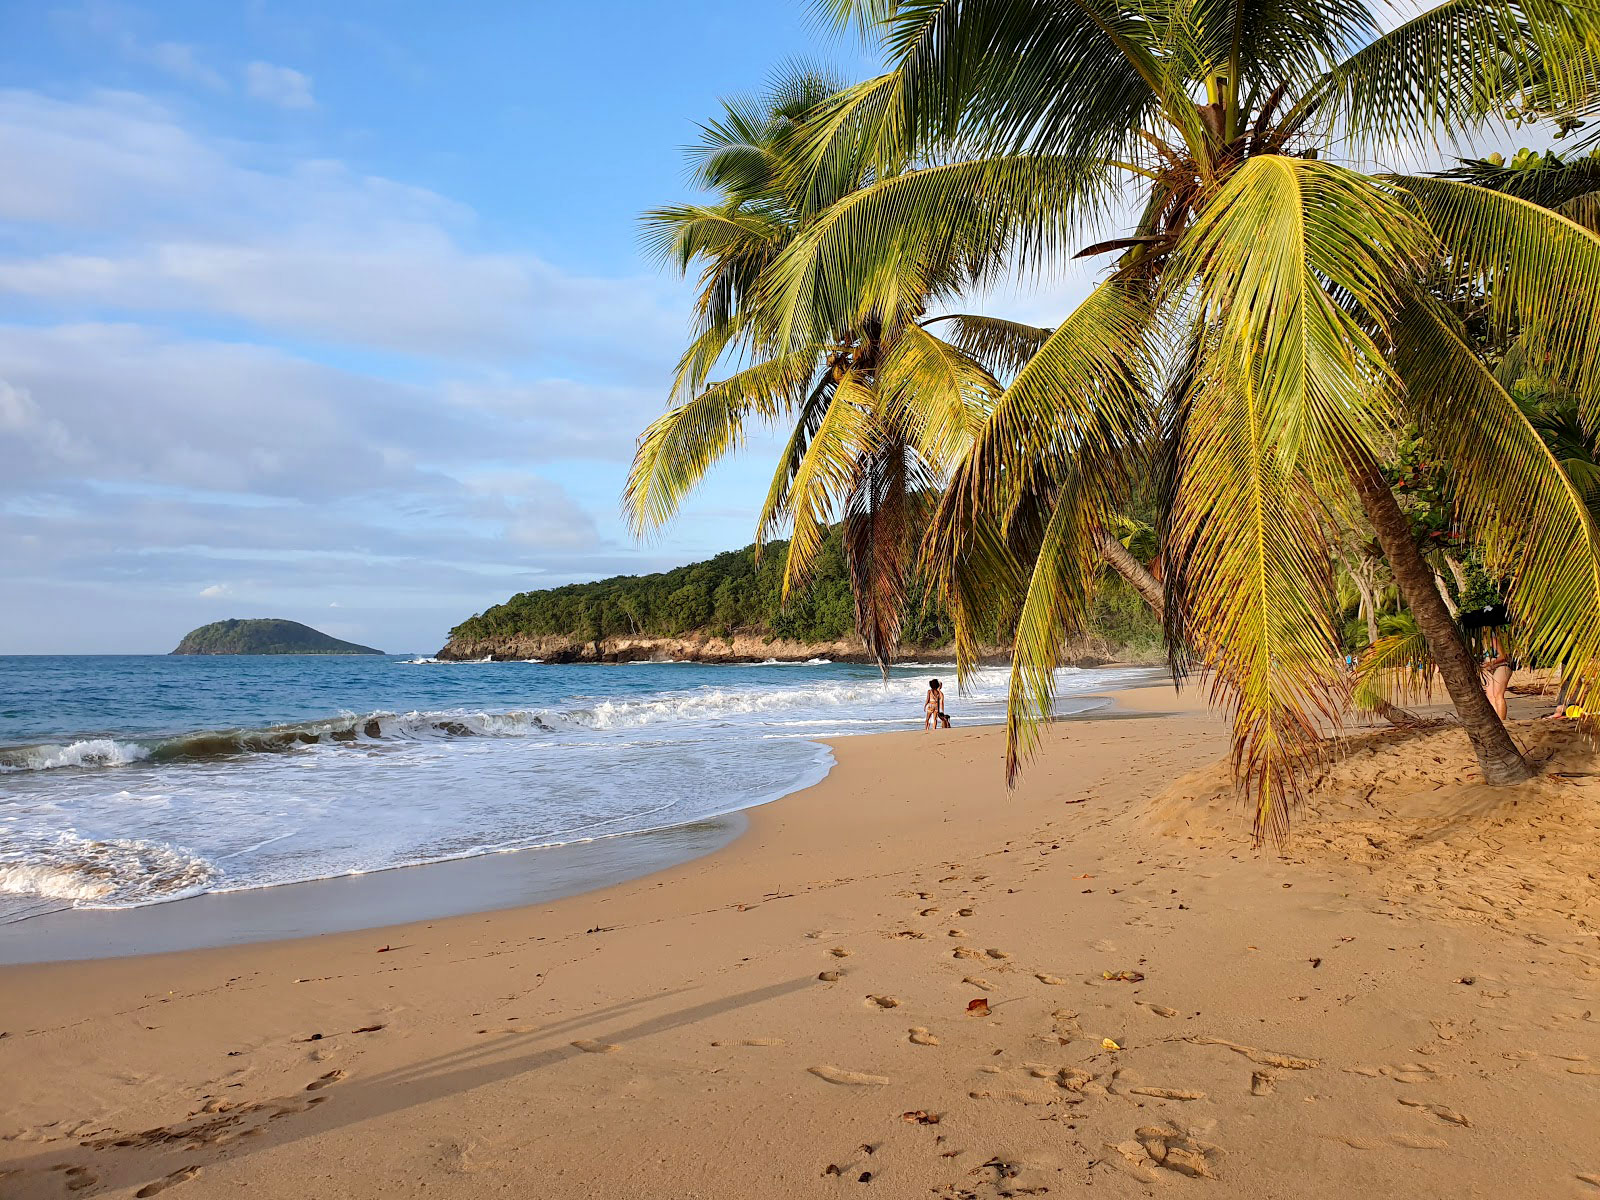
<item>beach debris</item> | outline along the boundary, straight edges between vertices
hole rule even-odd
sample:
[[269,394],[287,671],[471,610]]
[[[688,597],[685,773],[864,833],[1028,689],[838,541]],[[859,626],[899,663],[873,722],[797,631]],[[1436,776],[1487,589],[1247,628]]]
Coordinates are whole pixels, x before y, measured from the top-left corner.
[[858,1153],[863,1153],[870,1156],[875,1153],[876,1147],[868,1143],[863,1143],[857,1147]]
[[1319,968],[1324,960],[1320,957],[1313,957],[1309,960],[1310,966],[1314,969]]
[[863,1183],[870,1183],[873,1177],[873,1173],[870,1171],[863,1171],[858,1177],[858,1182]]
[[595,926],[586,930],[586,934],[593,934],[613,931],[616,927]]
[[1119,970],[1114,972],[1110,971],[1102,971],[1102,979],[1109,981],[1134,982],[1142,982],[1146,977],[1142,972],[1135,970]]
[[967,1014],[983,1017],[990,1015],[990,1007],[986,997],[979,997],[970,1001],[966,1008]]
[[1101,1042],[1102,1048],[1109,1051],[1117,1051],[1123,1048],[1114,1040],[1108,1037],[1104,1037]]
[[836,1164],[830,1164],[824,1169],[823,1176],[838,1176],[842,1175],[842,1169]]
[[375,953],[382,953],[391,952],[393,948],[390,944],[386,944],[375,949]]
[[808,1072],[827,1082],[843,1085],[866,1086],[885,1086],[891,1082],[888,1077],[845,1069],[827,1063],[807,1068]]
[[929,1125],[938,1124],[942,1118],[939,1114],[919,1109],[906,1111],[901,1114],[902,1119],[909,1123],[921,1125]]

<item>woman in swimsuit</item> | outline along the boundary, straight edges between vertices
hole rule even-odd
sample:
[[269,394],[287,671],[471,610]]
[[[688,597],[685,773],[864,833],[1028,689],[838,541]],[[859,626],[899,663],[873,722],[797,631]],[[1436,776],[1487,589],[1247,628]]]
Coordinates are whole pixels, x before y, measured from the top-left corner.
[[1511,678],[1517,664],[1503,649],[1499,635],[1495,634],[1491,639],[1493,654],[1484,664],[1485,691],[1497,715],[1504,721],[1507,717],[1507,694]]
[[944,711],[944,695],[940,680],[936,678],[930,680],[925,700],[925,731],[940,725],[945,728],[950,728],[950,719]]

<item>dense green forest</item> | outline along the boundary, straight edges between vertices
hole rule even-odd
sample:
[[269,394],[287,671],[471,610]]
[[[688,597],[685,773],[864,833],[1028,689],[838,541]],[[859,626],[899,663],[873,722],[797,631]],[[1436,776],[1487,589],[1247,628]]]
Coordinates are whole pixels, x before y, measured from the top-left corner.
[[[613,636],[675,637],[693,634],[717,636],[745,633],[810,642],[828,642],[849,636],[855,629],[852,590],[837,527],[828,534],[810,588],[781,604],[781,582],[787,543],[768,543],[758,562],[754,545],[663,573],[629,576],[522,593],[461,623],[451,631],[451,640],[562,635],[587,643]],[[1149,656],[1160,647],[1160,628],[1140,599],[1120,578],[1107,574],[1099,588],[1092,633],[1111,645]],[[905,606],[903,642],[908,647],[932,648],[949,644],[953,635],[949,614],[920,580],[913,580]]]

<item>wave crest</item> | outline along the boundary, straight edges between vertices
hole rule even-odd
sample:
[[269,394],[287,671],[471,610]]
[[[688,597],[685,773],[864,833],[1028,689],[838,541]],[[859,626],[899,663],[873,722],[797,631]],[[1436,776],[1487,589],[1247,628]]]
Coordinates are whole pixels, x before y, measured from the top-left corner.
[[91,840],[64,832],[52,838],[24,838],[0,840],[0,893],[66,901],[85,907],[127,907],[183,897],[203,891],[220,873],[212,863],[171,847],[133,839]]

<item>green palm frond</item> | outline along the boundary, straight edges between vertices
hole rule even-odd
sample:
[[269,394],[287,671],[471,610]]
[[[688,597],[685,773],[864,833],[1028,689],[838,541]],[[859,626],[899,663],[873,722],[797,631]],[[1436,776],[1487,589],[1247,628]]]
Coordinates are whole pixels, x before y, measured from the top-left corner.
[[855,371],[846,371],[834,386],[830,398],[791,471],[788,460],[781,464],[758,526],[757,542],[769,540],[784,519],[792,523],[783,581],[783,602],[805,585],[832,521],[852,492],[860,460],[882,449],[883,431],[880,421],[879,397],[874,386]]
[[899,312],[909,299],[925,297],[939,278],[979,283],[1007,264],[1022,271],[1038,267],[1065,248],[1075,236],[1076,221],[1091,213],[1107,194],[1108,181],[1094,163],[1053,157],[1020,156],[949,164],[912,171],[872,183],[842,199],[814,220],[770,267],[767,283],[779,345],[825,336],[829,329],[854,326],[866,315]]
[[936,329],[943,339],[980,363],[997,377],[1012,377],[1025,366],[1054,331],[1004,319],[972,314],[945,314],[919,322],[924,329]]
[[978,360],[915,324],[903,328],[879,369],[878,382],[886,401],[885,414],[888,423],[905,431],[920,455],[929,463],[950,465],[965,451],[1002,389],[993,376]]
[[1398,706],[1418,701],[1431,695],[1436,669],[1425,638],[1414,617],[1407,613],[1382,616],[1379,621],[1380,637],[1362,653],[1357,663],[1352,687],[1352,702],[1358,710],[1369,712],[1380,710],[1387,705]]
[[1583,4],[1546,0],[1447,0],[1378,37],[1333,69],[1319,86],[1309,91],[1291,119],[1298,121],[1314,114],[1338,128],[1354,147],[1454,141],[1498,117],[1525,96],[1548,109],[1587,105],[1593,95],[1593,76],[1586,58],[1595,46],[1600,16]]
[[697,396],[657,418],[640,437],[623,495],[623,510],[634,532],[641,534],[664,524],[674,516],[685,495],[698,484],[712,465],[742,442],[745,421],[752,416],[773,421],[798,402],[816,368],[815,356],[799,353],[756,364],[706,389]]
[[1175,451],[1181,468],[1168,522],[1168,610],[1211,679],[1211,697],[1233,710],[1233,768],[1253,801],[1256,834],[1283,837],[1291,806],[1299,794],[1298,775],[1321,751],[1322,728],[1336,725],[1344,697],[1338,637],[1324,599],[1332,588],[1330,556],[1324,541],[1316,491],[1275,439],[1259,361],[1212,356],[1192,392]]
[[1516,328],[1528,342],[1527,354],[1581,396],[1583,421],[1591,428],[1600,427],[1600,324],[1592,316],[1600,307],[1600,236],[1564,216],[1523,199],[1458,181],[1412,176],[1395,181],[1415,200],[1422,214],[1448,250],[1455,271],[1484,290],[1491,313],[1502,328]]
[[[1526,651],[1543,663],[1600,663],[1600,535],[1585,499],[1508,392],[1472,352],[1447,315],[1436,303],[1420,298],[1403,310],[1396,324],[1396,370],[1405,384],[1406,402],[1424,423],[1438,451],[1450,461],[1461,521],[1474,533],[1491,571],[1511,580],[1507,600]],[[1586,690],[1579,704],[1593,698]]]

